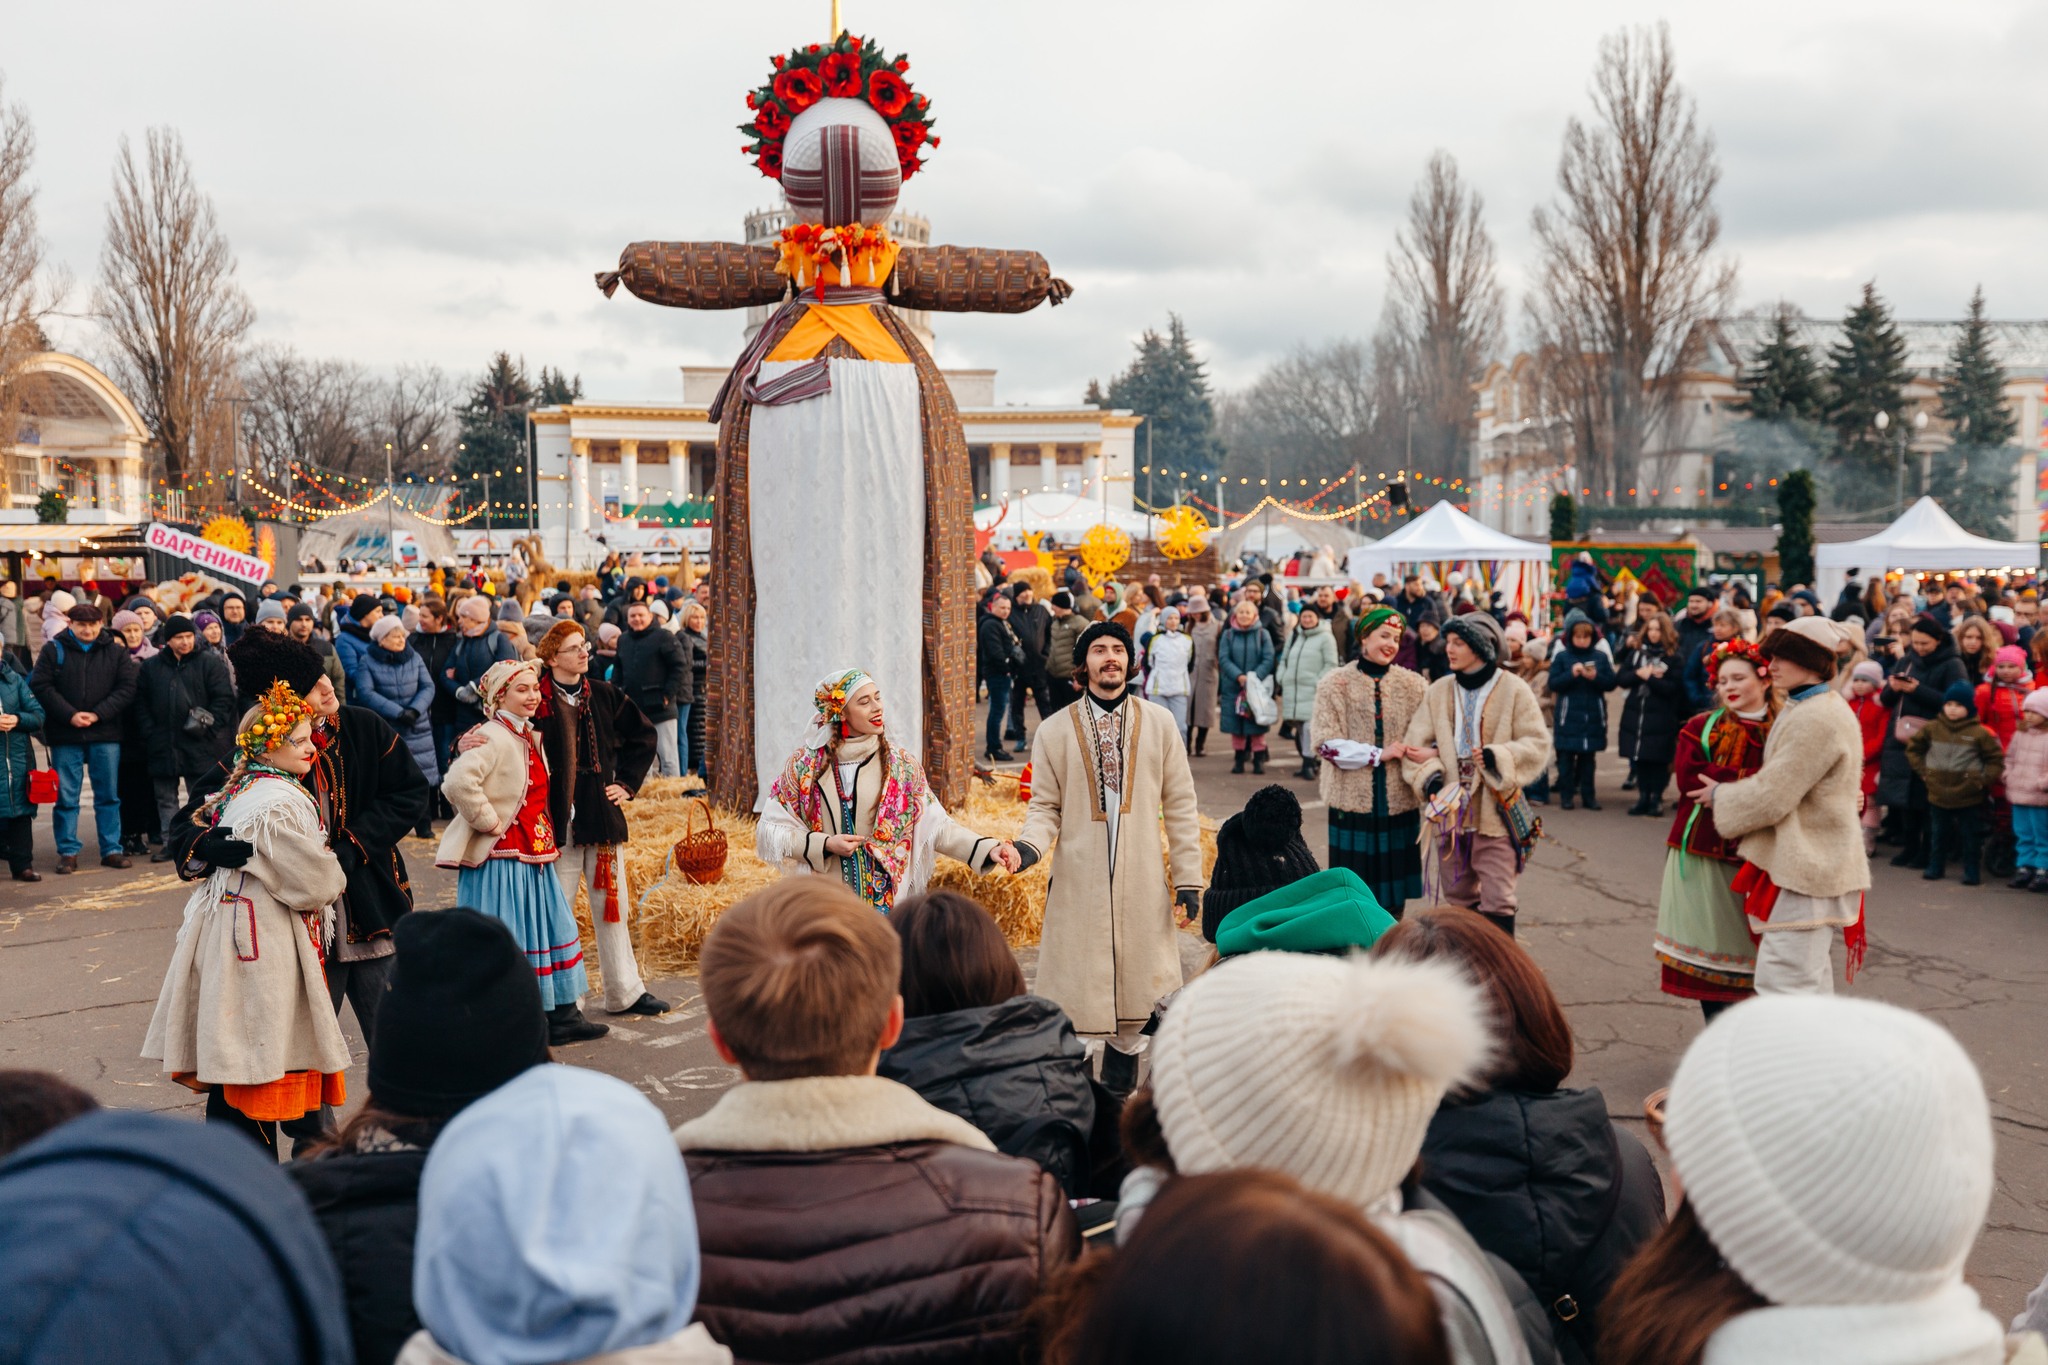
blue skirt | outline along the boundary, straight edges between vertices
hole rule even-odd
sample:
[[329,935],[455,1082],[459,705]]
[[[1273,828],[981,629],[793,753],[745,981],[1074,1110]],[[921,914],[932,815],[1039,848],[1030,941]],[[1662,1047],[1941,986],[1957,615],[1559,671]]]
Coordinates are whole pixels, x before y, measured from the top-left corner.
[[515,858],[493,858],[476,868],[461,867],[458,874],[457,903],[503,921],[524,951],[537,976],[544,1010],[577,1003],[589,988],[578,929],[570,904],[564,899],[553,865],[524,863]]

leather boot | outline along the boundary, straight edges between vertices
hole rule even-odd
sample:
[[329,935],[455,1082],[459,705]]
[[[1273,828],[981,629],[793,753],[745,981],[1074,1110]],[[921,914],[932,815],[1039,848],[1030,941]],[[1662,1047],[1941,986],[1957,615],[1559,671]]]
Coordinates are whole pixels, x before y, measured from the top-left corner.
[[1252,771],[1254,775],[1264,775],[1268,756],[1267,750],[1260,750],[1252,751]]
[[1232,774],[1243,774],[1246,770],[1247,752],[1241,748],[1235,751]]

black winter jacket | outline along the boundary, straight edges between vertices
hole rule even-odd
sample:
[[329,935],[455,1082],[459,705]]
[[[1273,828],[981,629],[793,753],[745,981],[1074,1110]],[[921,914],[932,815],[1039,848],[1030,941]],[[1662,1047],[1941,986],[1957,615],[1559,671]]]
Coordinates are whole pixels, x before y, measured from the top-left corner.
[[340,1272],[357,1365],[390,1365],[408,1337],[421,1328],[411,1295],[419,1181],[429,1152],[413,1148],[393,1151],[340,1153],[291,1163],[283,1169],[306,1197]]
[[433,725],[454,725],[456,717],[456,704],[453,683],[444,675],[451,666],[455,646],[461,637],[452,625],[442,631],[433,633],[422,631],[411,633],[408,644],[424,658],[435,685],[435,694],[429,709],[429,719]]
[[[225,659],[217,653],[196,647],[182,659],[166,648],[142,664],[137,710],[152,777],[199,777],[230,758],[241,712]],[[213,725],[197,733],[186,727],[193,708],[203,709],[213,716]]]
[[[54,748],[121,741],[123,712],[136,700],[139,670],[120,637],[105,628],[91,646],[84,646],[69,628],[46,643],[36,659],[30,678],[30,688],[45,710],[44,742]],[[80,711],[95,713],[98,722],[82,729],[71,724],[72,717]]]
[[693,693],[689,664],[677,637],[656,623],[641,631],[624,630],[617,643],[615,664],[609,680],[627,695],[652,722],[676,720],[679,706]]
[[605,795],[605,787],[617,783],[636,795],[657,755],[656,730],[637,706],[614,685],[588,677],[583,684],[584,703],[581,707],[563,703],[550,675],[544,684],[545,712],[535,719],[550,772],[549,812],[557,830],[569,829],[575,846],[619,845],[628,841],[627,815]]
[[1598,1087],[1542,1094],[1493,1090],[1463,1102],[1447,1098],[1431,1121],[1421,1156],[1422,1187],[1448,1207],[1482,1248],[1512,1265],[1551,1313],[1557,1343],[1567,1365],[1591,1360],[1601,1302],[1626,1260],[1665,1223],[1663,1191],[1652,1160],[1640,1142],[1612,1122]]
[[1972,681],[1952,641],[1945,639],[1926,657],[1909,650],[1890,671],[1890,677],[1911,677],[1920,684],[1916,690],[1903,694],[1887,686],[1878,692],[1883,704],[1895,717],[1881,748],[1877,798],[1882,804],[1923,809],[1926,805],[1925,786],[1912,771],[1904,743],[1897,736],[1896,717],[1910,717],[1924,723],[1941,713],[1944,695],[1956,682]]
[[1023,669],[1024,649],[1009,622],[990,613],[983,613],[979,620],[977,639],[977,673],[979,678],[1012,677]]
[[[1069,1119],[1082,1141],[1089,1138],[1097,1113],[1085,1054],[1066,1014],[1050,1000],[1026,993],[996,1005],[907,1019],[898,1043],[880,1057],[879,1074],[915,1089],[927,1102],[972,1123],[1002,1150],[1013,1151],[1026,1126],[1043,1117]],[[1071,1191],[1085,1182],[1086,1172],[1070,1171],[1061,1163],[1053,1171]],[[1035,1144],[1028,1155],[1041,1156]]]
[[1028,675],[1040,674],[1046,670],[1052,626],[1051,610],[1042,602],[1033,602],[1029,606],[1014,606],[1010,623],[1024,649],[1025,661],[1023,672]]
[[[1620,755],[1632,762],[1668,767],[1673,761],[1678,734],[1691,714],[1681,663],[1655,647],[1639,647],[1625,651],[1616,673],[1617,681],[1627,692],[1620,723]],[[1667,666],[1663,676],[1654,676],[1649,665],[1661,659]]]
[[1675,622],[1677,645],[1674,666],[1685,684],[1688,715],[1707,709],[1713,704],[1711,690],[1706,681],[1702,660],[1704,651],[1713,644],[1710,612],[1708,618],[1697,622],[1687,615],[1679,615]]

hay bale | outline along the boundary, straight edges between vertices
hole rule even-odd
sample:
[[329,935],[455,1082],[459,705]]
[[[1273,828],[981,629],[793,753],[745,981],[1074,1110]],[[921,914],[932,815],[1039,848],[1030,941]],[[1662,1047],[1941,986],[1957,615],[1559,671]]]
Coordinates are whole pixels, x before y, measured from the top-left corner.
[[1007,582],[1026,584],[1032,589],[1038,601],[1046,601],[1054,590],[1053,578],[1050,570],[1041,565],[1033,565],[1010,572]]
[[[756,820],[749,814],[710,809],[710,819],[728,837],[728,861],[720,882],[698,886],[666,867],[670,851],[694,821],[702,829],[706,807],[682,796],[683,780],[650,778],[628,810],[632,838],[626,849],[627,880],[634,900],[634,938],[640,969],[652,976],[676,975],[693,969],[705,938],[724,910],[746,895],[773,884],[783,873],[761,862],[754,852]],[[940,857],[931,887],[963,892],[987,907],[1014,948],[1039,942],[1050,866],[1044,861],[1015,878],[999,870],[977,875],[957,861]],[[1016,778],[998,775],[992,783],[974,782],[966,809],[955,817],[982,834],[1011,838],[1021,830],[1026,809]],[[586,894],[579,894],[575,908],[593,981],[599,974]],[[1215,821],[1202,819],[1204,881],[1215,861]]]

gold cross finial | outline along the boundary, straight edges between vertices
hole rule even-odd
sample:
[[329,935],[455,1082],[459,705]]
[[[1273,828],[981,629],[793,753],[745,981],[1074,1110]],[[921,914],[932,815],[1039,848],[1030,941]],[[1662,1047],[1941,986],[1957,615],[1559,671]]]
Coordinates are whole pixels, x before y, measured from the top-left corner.
[[831,19],[829,41],[835,41],[845,31],[841,19],[841,11],[840,0],[832,0],[831,7]]

